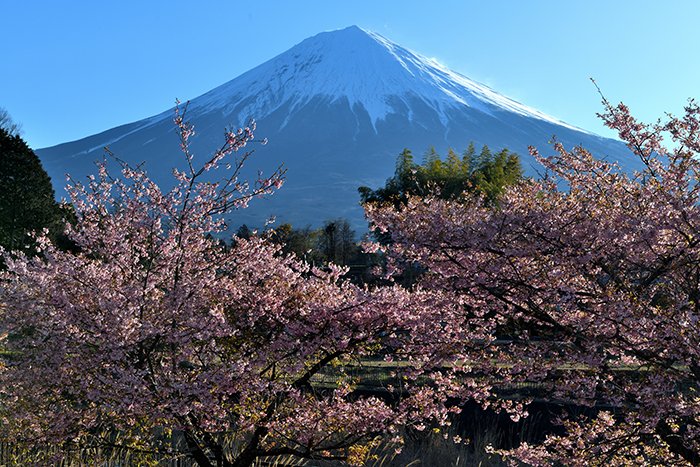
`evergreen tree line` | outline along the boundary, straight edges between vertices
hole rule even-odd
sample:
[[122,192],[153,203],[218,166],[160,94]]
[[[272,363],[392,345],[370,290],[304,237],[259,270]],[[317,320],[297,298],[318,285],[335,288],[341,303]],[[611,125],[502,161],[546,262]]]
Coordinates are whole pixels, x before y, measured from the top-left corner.
[[[323,267],[332,262],[337,265],[349,267],[347,277],[357,283],[366,283],[371,281],[371,268],[379,263],[377,255],[363,252],[356,233],[346,219],[338,218],[330,220],[326,220],[320,228],[314,228],[307,226],[300,228],[295,228],[289,223],[285,223],[270,231],[262,233],[270,241],[280,246],[282,254],[292,254],[306,262],[319,267]],[[244,224],[236,231],[236,238],[248,238],[258,235],[257,231],[252,230]]]
[[[289,223],[285,223],[273,230],[262,233],[272,242],[281,245],[282,254],[293,254],[309,263],[317,265],[331,262],[341,265],[348,265],[358,258],[360,251],[356,238],[356,234],[346,219],[326,220],[321,228],[315,229],[309,226],[301,228],[295,228]],[[258,235],[258,231],[250,229],[245,223],[236,232],[236,238],[248,239]]]
[[432,146],[424,156],[421,164],[417,164],[410,149],[404,149],[397,159],[395,175],[388,179],[384,187],[374,189],[360,186],[359,191],[362,203],[381,202],[390,202],[397,207],[406,203],[408,196],[435,196],[447,199],[456,199],[466,192],[481,194],[488,203],[494,203],[506,186],[514,184],[524,176],[519,156],[505,148],[494,154],[485,144],[478,154],[473,142],[460,156],[450,147],[444,160]]

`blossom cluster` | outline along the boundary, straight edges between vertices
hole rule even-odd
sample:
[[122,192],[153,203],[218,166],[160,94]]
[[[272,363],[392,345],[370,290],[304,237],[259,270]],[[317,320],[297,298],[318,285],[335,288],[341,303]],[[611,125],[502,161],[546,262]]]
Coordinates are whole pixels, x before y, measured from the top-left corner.
[[[445,371],[454,357],[455,342],[488,338],[489,332],[469,334],[484,324],[466,326],[459,307],[430,292],[390,286],[373,289],[358,287],[341,278],[346,270],[332,265],[322,270],[282,254],[280,247],[260,237],[236,238],[229,245],[220,241],[226,227],[224,219],[256,197],[270,194],[283,183],[282,169],[250,186],[239,178],[247,154],[239,154],[253,139],[254,126],[226,133],[225,144],[198,167],[188,145],[194,131],[179,109],[175,119],[188,169],[175,172],[176,185],[166,193],[140,169],[123,165],[120,177],[113,177],[105,164],[87,183],[69,186],[76,219],[65,231],[73,246],[67,251],[58,248],[39,234],[39,255],[5,252],[6,271],[0,272],[0,328],[8,334],[2,345],[9,357],[0,371],[0,428],[11,439],[32,444],[113,445],[117,437],[144,451],[162,448],[163,434],[177,433],[188,454],[201,465],[250,465],[257,457],[284,454],[318,458],[354,458],[380,434],[398,435],[400,427],[422,423],[447,423],[448,410],[443,402],[449,394],[484,398],[488,388],[475,383],[465,389],[455,384],[453,372]],[[388,388],[374,396],[360,396],[352,389],[357,382],[346,370],[372,357],[389,354],[405,363],[400,376],[401,391]],[[337,379],[329,388],[321,390],[312,383],[326,373]],[[416,380],[434,373],[442,378],[436,386],[418,386]],[[221,173],[220,182],[210,181]]]
[[522,446],[510,456],[539,466],[563,463],[628,465],[632,463],[695,464],[700,460],[700,345],[700,244],[698,236],[700,229],[700,108],[691,100],[682,117],[669,117],[667,122],[647,126],[634,119],[625,105],[613,106],[604,100],[607,111],[602,117],[644,162],[646,170],[628,175],[614,164],[597,159],[582,147],[569,150],[555,143],[553,157],[542,157],[534,147],[530,153],[547,168],[547,177],[538,181],[527,180],[507,190],[494,210],[477,197],[458,201],[412,198],[404,209],[370,205],[367,212],[376,229],[392,235],[388,249],[396,264],[416,262],[426,268],[420,286],[450,298],[471,312],[497,321],[499,332],[509,339],[508,354],[500,359],[511,364],[504,381],[536,381],[549,390],[547,397],[579,406],[614,408],[615,417],[603,414],[587,421],[571,420],[566,425],[568,436],[551,436],[543,446]]

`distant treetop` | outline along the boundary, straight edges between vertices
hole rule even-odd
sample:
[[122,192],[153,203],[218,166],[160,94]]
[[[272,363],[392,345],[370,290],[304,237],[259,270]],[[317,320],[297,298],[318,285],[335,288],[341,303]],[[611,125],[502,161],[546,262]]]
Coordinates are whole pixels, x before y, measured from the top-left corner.
[[397,207],[406,203],[409,196],[434,196],[444,199],[457,199],[465,192],[482,194],[488,203],[494,203],[507,185],[511,185],[522,179],[523,171],[518,155],[505,148],[495,154],[485,145],[477,155],[475,145],[471,142],[460,158],[451,147],[444,161],[432,146],[424,156],[422,164],[415,164],[412,152],[408,149],[404,149],[397,158],[395,175],[388,179],[384,187],[373,189],[365,186],[358,188],[362,204],[376,202],[390,202]]
[[22,129],[20,124],[14,121],[8,111],[4,108],[0,106],[0,128],[6,131],[9,135],[13,136],[17,136],[21,135]]

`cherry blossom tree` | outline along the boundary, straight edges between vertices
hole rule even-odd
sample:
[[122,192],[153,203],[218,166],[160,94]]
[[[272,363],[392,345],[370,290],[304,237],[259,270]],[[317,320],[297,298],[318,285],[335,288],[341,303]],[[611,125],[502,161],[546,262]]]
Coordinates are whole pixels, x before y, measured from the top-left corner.
[[487,208],[479,197],[466,197],[458,201],[412,198],[406,208],[398,210],[388,206],[368,206],[369,217],[379,230],[392,234],[391,254],[398,260],[418,261],[426,270],[421,286],[439,292],[492,319],[511,340],[507,347],[512,356],[507,380],[540,382],[554,400],[594,407],[595,416],[565,419],[565,434],[550,437],[540,446],[524,445],[508,454],[512,461],[538,465],[696,465],[700,460],[700,224],[700,108],[691,100],[680,118],[672,116],[651,125],[637,122],[624,104],[614,106],[604,99],[606,111],[601,117],[645,164],[645,171],[629,175],[612,163],[598,160],[582,147],[570,151],[555,142],[553,157],[543,157],[532,147],[531,152],[548,170],[543,180],[524,182],[507,190],[496,209]]
[[[142,169],[122,164],[120,177],[113,177],[105,163],[87,184],[71,183],[69,189],[77,221],[65,231],[75,247],[69,252],[56,248],[44,233],[36,234],[39,254],[33,258],[18,252],[4,252],[7,270],[0,274],[0,321],[5,359],[0,369],[0,421],[5,437],[30,446],[59,446],[57,458],[37,458],[39,464],[55,461],[70,451],[92,446],[122,448],[143,453],[185,453],[202,466],[249,466],[259,457],[282,455],[361,462],[378,435],[398,437],[400,427],[448,422],[447,396],[477,397],[484,401],[489,388],[474,381],[465,389],[457,386],[453,371],[444,371],[455,358],[455,342],[472,341],[481,346],[489,337],[488,323],[476,318],[467,324],[458,307],[432,292],[389,287],[372,290],[360,288],[342,279],[344,270],[332,265],[323,270],[313,268],[259,236],[224,244],[225,218],[257,196],[269,195],[283,183],[283,169],[249,184],[241,180],[241,170],[250,153],[243,148],[253,141],[254,126],[225,133],[225,145],[198,166],[188,142],[195,131],[179,109],[175,117],[187,169],[174,172],[176,183],[168,192],[160,189]],[[368,356],[381,355],[404,362],[381,397],[357,393],[349,368],[358,369]],[[436,381],[433,385],[416,385],[415,380],[430,377]],[[324,388],[317,382],[331,377]]]

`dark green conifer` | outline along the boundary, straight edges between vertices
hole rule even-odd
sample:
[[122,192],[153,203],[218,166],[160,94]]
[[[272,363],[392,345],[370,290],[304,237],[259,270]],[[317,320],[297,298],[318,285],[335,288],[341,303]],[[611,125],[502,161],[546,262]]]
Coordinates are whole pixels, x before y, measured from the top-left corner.
[[505,149],[494,155],[485,145],[477,156],[473,143],[470,143],[461,160],[451,148],[444,162],[432,146],[426,153],[422,165],[415,165],[410,150],[404,149],[397,159],[395,175],[388,179],[384,187],[373,189],[366,187],[359,188],[362,203],[375,202],[390,202],[398,208],[406,203],[409,196],[435,196],[448,199],[456,199],[466,192],[476,192],[483,195],[487,203],[496,203],[506,186],[514,184],[522,179],[523,173],[518,156]]
[[33,242],[27,234],[47,227],[55,239],[62,231],[62,211],[56,201],[51,181],[36,155],[19,135],[11,133],[0,127],[0,246],[8,250],[18,250],[31,251]]

